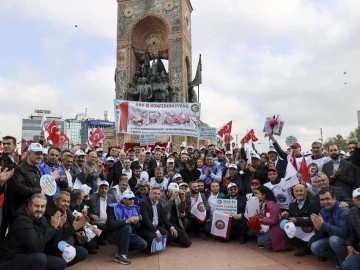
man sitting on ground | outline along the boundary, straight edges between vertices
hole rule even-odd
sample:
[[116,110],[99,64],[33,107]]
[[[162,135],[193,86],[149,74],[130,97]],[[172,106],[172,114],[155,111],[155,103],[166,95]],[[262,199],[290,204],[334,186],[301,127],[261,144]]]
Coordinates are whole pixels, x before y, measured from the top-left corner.
[[109,204],[107,208],[107,239],[110,244],[118,245],[118,249],[114,259],[118,263],[126,265],[131,264],[131,262],[128,256],[129,251],[144,250],[147,246],[146,241],[138,235],[136,229],[140,227],[141,216],[139,206],[134,205],[135,197],[133,191],[125,191],[123,195],[122,203]]

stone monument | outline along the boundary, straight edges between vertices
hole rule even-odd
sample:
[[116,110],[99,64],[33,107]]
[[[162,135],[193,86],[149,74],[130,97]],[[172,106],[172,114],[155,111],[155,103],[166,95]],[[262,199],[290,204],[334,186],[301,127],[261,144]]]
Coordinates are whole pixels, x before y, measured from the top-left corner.
[[137,101],[160,102],[194,102],[194,97],[188,85],[192,78],[191,21],[192,6],[190,0],[118,0],[117,45],[117,56],[115,74],[115,86],[116,98]]

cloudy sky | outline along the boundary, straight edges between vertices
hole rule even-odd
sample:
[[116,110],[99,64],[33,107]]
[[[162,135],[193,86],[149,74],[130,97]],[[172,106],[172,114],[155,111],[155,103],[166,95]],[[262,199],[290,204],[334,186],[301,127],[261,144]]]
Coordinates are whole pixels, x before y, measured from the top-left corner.
[[[360,49],[360,2],[356,0],[241,0],[216,1],[212,0],[192,0],[193,70],[196,70],[198,54],[202,53],[203,67],[203,83],[200,88],[200,101],[202,105],[202,120],[215,127],[233,119],[233,135],[243,136],[247,129],[255,128],[257,136],[261,138],[259,148],[267,147],[267,140],[263,138],[262,128],[265,117],[275,113],[280,115],[285,122],[283,134],[279,141],[284,142],[287,135],[295,135],[305,149],[309,149],[311,142],[319,138],[321,127],[325,138],[339,134],[346,135],[357,126],[356,112],[360,107],[358,90],[360,83],[359,69]],[[34,0],[0,0],[0,124],[0,135],[11,134],[21,139],[21,119],[27,117],[36,108],[50,109],[66,118],[74,117],[76,113],[87,111],[90,117],[102,118],[104,111],[109,111],[112,119],[114,88],[113,80],[115,64],[117,1],[113,0],[37,0],[35,5]]]

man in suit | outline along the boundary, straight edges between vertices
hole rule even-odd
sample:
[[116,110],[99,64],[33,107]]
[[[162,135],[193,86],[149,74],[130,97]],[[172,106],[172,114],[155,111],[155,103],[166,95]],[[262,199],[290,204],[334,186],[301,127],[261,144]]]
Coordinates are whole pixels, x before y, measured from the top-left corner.
[[103,227],[107,220],[107,205],[112,203],[116,203],[117,202],[115,198],[112,194],[108,194],[109,189],[109,185],[107,181],[101,181],[99,185],[99,191],[90,195],[90,216],[93,221],[100,229],[104,229]]
[[283,178],[285,176],[287,164],[287,160],[285,160],[279,159],[278,155],[274,147],[270,147],[270,150],[268,151],[269,161],[272,166],[276,167],[279,177],[279,178]]
[[142,217],[141,224],[141,228],[137,233],[144,239],[145,239],[148,245],[148,249],[150,249],[153,239],[156,238],[160,242],[165,235],[167,238],[167,243],[171,242],[172,238],[176,238],[178,235],[178,233],[174,226],[172,226],[167,217],[164,213],[162,206],[160,202],[161,192],[160,188],[156,187],[153,187],[150,192],[149,197],[144,200],[140,203],[140,212]]
[[330,185],[336,187],[342,187],[349,197],[351,196],[353,188],[355,182],[353,165],[348,161],[340,159],[339,154],[339,148],[336,144],[332,144],[328,146],[328,152],[330,156],[331,160],[323,165],[322,171],[327,175],[330,181]]
[[162,153],[160,152],[162,151],[156,151],[154,154],[154,159],[150,160],[150,164],[151,170],[149,174],[150,177],[153,177],[155,174],[155,168],[159,167],[164,168],[165,166],[165,164],[163,160],[161,160]]
[[132,171],[135,171],[135,168],[139,165],[141,167],[141,171],[146,171],[149,175],[150,173],[150,169],[149,162],[147,161],[145,161],[145,152],[140,152],[138,155],[138,160],[134,161],[131,163],[131,167]]

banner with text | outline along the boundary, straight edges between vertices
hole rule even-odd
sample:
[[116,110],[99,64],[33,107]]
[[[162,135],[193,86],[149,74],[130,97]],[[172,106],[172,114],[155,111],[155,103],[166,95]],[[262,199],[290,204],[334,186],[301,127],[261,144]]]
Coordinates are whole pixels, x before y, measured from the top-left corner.
[[217,130],[217,128],[209,127],[200,127],[199,130],[198,135],[199,139],[208,140],[210,140],[216,142]]
[[125,133],[138,134],[142,133],[158,135],[184,135],[197,137],[200,117],[200,103],[154,103],[119,100],[114,99],[115,115],[115,123],[116,131]]

